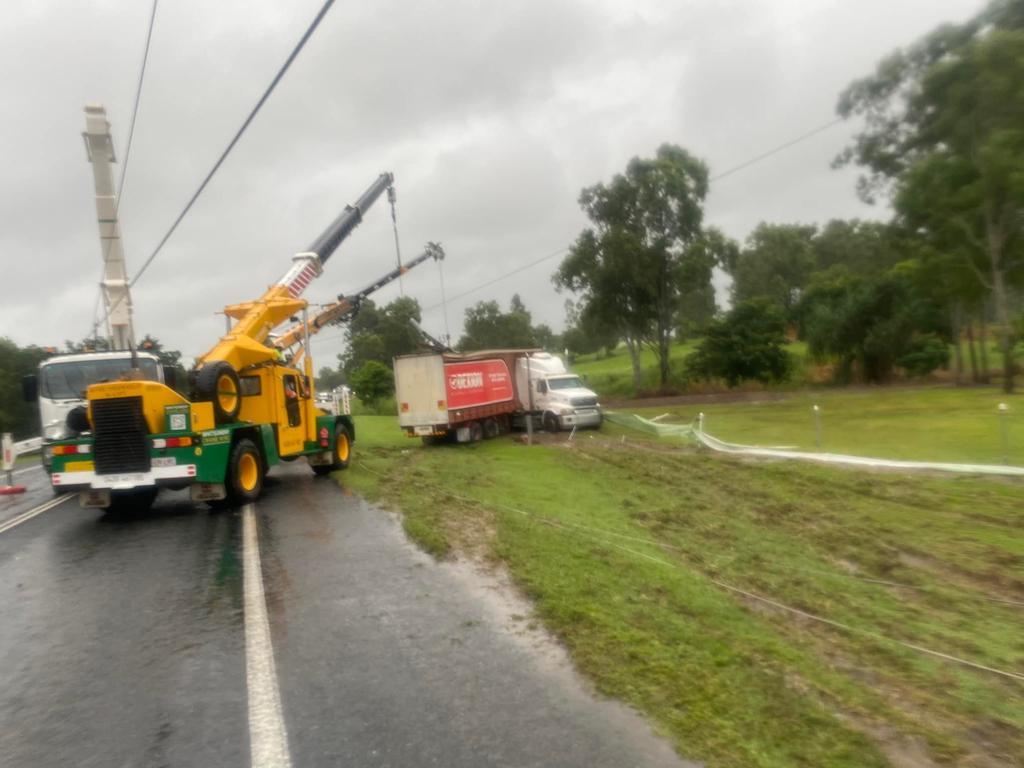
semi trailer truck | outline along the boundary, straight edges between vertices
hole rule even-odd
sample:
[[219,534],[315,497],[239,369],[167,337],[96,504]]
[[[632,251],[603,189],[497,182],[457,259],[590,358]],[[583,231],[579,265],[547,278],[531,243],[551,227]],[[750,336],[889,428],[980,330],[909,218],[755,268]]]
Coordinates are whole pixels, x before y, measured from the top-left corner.
[[473,442],[527,426],[527,419],[551,432],[575,428],[599,428],[604,420],[597,394],[585,387],[578,376],[569,372],[559,357],[539,350],[492,350],[471,353],[437,352],[399,356],[393,360],[399,425],[410,437],[420,436],[427,443],[453,439],[459,442]]

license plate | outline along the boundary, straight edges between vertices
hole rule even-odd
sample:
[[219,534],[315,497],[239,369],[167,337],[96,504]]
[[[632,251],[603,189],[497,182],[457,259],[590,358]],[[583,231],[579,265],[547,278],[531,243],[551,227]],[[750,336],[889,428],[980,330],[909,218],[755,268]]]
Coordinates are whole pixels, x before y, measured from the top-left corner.
[[433,432],[433,428],[430,426],[417,426],[413,429],[415,434],[421,436],[430,436]]
[[154,467],[167,467],[176,466],[176,457],[156,457],[151,460],[151,465]]
[[144,485],[150,483],[150,478],[146,477],[144,472],[125,472],[124,474],[116,475],[102,475],[103,480],[121,485],[128,483],[135,485]]

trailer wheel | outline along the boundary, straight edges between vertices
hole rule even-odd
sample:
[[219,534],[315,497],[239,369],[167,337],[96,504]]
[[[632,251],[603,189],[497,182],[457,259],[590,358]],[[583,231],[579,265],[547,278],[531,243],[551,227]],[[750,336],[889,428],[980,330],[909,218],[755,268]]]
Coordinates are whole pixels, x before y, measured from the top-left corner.
[[325,475],[331,472],[346,469],[349,464],[351,456],[351,438],[347,428],[340,423],[335,426],[334,443],[334,448],[332,452],[332,464],[312,466],[314,473],[318,475]]
[[556,416],[550,412],[546,412],[543,417],[543,424],[545,432],[556,433],[559,431],[559,422]]
[[196,386],[200,399],[212,402],[217,423],[229,423],[237,419],[241,404],[240,382],[237,374],[229,363],[222,361],[216,361],[203,366],[196,379]]
[[484,421],[483,427],[484,435],[485,439],[491,439],[497,437],[500,433],[500,427],[496,419],[492,418],[489,418]]
[[474,443],[479,442],[484,438],[484,430],[479,421],[474,421],[469,424],[470,442]]
[[239,504],[249,503],[256,500],[261,493],[263,478],[263,460],[255,443],[247,438],[241,438],[233,447],[230,456],[227,475],[228,497],[232,502]]

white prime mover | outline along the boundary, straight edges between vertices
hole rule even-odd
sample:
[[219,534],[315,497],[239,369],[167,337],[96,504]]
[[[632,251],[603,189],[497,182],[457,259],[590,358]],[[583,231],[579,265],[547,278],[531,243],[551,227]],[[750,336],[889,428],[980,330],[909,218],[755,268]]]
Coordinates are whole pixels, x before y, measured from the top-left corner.
[[[68,422],[68,414],[78,406],[86,407],[85,392],[91,384],[120,379],[133,368],[133,355],[131,351],[109,352],[94,352],[54,356],[42,362],[36,375],[26,376],[23,381],[23,390],[26,400],[38,402],[41,426],[43,467],[49,471],[52,442],[73,436],[73,427]],[[152,354],[137,351],[135,359],[142,378],[165,383],[164,371],[158,358]]]

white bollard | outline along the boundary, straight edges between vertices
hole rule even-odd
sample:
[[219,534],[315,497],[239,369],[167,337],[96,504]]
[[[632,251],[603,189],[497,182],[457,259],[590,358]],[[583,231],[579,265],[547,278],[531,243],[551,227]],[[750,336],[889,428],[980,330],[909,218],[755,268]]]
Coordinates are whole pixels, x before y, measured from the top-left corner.
[[998,404],[998,410],[1000,418],[1000,426],[1003,460],[1004,465],[1010,465],[1009,456],[1008,417],[1009,406],[1004,402]]

